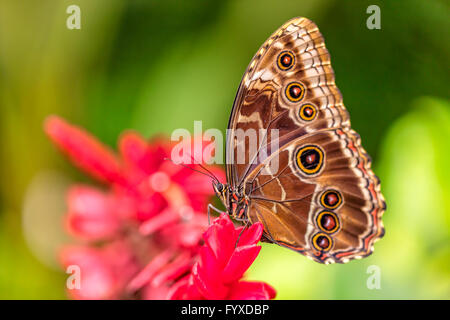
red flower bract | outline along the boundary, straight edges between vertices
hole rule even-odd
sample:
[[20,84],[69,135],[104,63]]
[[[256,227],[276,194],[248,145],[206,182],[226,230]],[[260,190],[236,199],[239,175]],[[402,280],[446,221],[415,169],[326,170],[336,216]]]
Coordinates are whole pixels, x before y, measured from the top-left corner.
[[[70,297],[78,299],[165,299],[169,297],[175,299],[189,298],[194,299],[268,299],[274,296],[274,290],[264,283],[240,281],[241,277],[256,257],[260,249],[256,244],[261,236],[263,226],[256,224],[241,233],[243,227],[235,229],[229,217],[222,216],[205,232],[208,226],[205,212],[209,198],[214,194],[210,177],[194,170],[201,170],[198,164],[177,165],[168,160],[175,146],[161,138],[147,142],[136,133],[127,131],[119,138],[119,156],[81,128],[69,124],[59,117],[51,116],[45,123],[45,131],[54,143],[79,167],[108,186],[105,190],[83,185],[72,186],[68,193],[68,210],[65,221],[68,231],[84,244],[67,246],[61,252],[62,265],[79,267],[81,272],[80,288],[68,288]],[[203,154],[197,154],[206,150],[204,141],[195,140],[201,143],[202,148],[188,148],[190,154],[183,154],[184,159],[205,159]],[[211,166],[208,170],[220,180],[224,180],[224,170]],[[201,246],[202,234],[206,244]]]
[[243,227],[235,228],[231,220],[226,214],[222,214],[208,229],[204,234],[205,245],[200,250],[200,259],[194,266],[190,275],[178,283],[170,294],[170,298],[180,299],[274,299],[276,292],[270,285],[262,282],[252,282],[240,280],[244,273],[257,257],[261,247],[256,245],[260,239],[263,231],[262,223],[256,223],[247,229]]

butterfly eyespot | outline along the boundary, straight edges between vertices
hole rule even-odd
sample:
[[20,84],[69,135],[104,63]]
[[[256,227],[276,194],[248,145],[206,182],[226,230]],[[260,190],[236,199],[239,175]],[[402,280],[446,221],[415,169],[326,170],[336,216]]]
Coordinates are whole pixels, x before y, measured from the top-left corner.
[[317,112],[315,106],[314,106],[311,104],[307,103],[302,105],[299,111],[299,115],[302,120],[307,121],[312,121],[316,116]]
[[342,201],[342,197],[340,193],[338,191],[334,190],[327,190],[322,194],[320,198],[320,202],[322,206],[328,209],[335,209],[339,207],[341,205]]
[[324,154],[322,150],[317,146],[309,145],[303,147],[299,149],[296,155],[296,161],[297,165],[302,172],[308,175],[317,174],[323,166],[324,158]]
[[293,82],[289,84],[288,84],[285,90],[285,93],[288,100],[292,102],[297,102],[303,99],[303,98],[305,94],[305,88],[301,83],[297,82]]
[[293,53],[289,51],[282,51],[278,56],[277,61],[277,65],[281,70],[286,71],[292,68],[295,62],[295,57]]
[[333,244],[333,242],[330,236],[329,236],[324,233],[316,233],[312,238],[312,243],[315,249],[319,251],[329,251],[331,248]]
[[323,211],[318,214],[316,221],[319,228],[323,231],[330,234],[335,232],[340,228],[340,224],[339,220],[337,216],[334,212],[327,211]]

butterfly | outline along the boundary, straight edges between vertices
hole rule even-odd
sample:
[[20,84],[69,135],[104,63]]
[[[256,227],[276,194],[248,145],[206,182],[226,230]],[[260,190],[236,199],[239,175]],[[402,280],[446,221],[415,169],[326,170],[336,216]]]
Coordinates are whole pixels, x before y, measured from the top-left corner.
[[234,103],[228,125],[226,149],[226,169],[227,183],[213,182],[214,191],[225,206],[228,214],[236,220],[250,224],[261,222],[264,227],[262,240],[294,250],[319,263],[343,263],[370,255],[373,250],[373,243],[384,235],[384,228],[381,220],[386,204],[380,190],[380,182],[371,169],[371,159],[361,145],[360,136],[351,129],[349,115],[343,104],[342,96],[335,83],[335,78],[323,37],[315,23],[306,18],[300,17],[290,20],[278,29],[261,47],[251,61],[241,81]]

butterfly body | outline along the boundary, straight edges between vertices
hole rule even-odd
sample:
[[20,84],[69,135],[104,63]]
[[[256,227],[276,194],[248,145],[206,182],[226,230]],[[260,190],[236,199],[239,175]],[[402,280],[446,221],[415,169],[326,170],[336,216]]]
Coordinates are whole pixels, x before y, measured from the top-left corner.
[[229,122],[227,136],[227,184],[213,183],[214,190],[234,219],[250,223],[261,222],[264,226],[264,239],[299,252],[320,263],[342,263],[369,255],[373,250],[373,243],[385,233],[381,220],[385,206],[378,179],[371,170],[371,160],[361,145],[359,135],[351,129],[349,115],[343,104],[342,96],[335,83],[329,55],[322,36],[313,22],[305,18],[294,18],[282,26],[264,43],[250,63],[244,75],[236,96]]

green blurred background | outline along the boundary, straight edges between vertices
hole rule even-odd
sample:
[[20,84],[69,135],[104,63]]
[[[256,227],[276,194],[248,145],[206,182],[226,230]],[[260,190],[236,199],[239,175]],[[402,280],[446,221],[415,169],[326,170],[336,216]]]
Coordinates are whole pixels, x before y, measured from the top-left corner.
[[[343,265],[322,266],[276,245],[266,245],[248,274],[249,278],[267,281],[276,288],[280,299],[387,299],[450,298],[450,102],[449,98],[450,42],[449,2],[443,0],[365,1],[313,0],[309,1],[241,0],[223,1],[125,0],[17,1],[0,0],[0,299],[64,299],[65,275],[55,259],[54,250],[65,240],[60,218],[64,212],[64,188],[75,181],[92,182],[76,170],[56,151],[43,134],[42,123],[46,115],[55,113],[85,127],[113,147],[119,134],[125,128],[134,128],[147,137],[162,132],[169,133],[181,127],[193,130],[193,120],[203,120],[203,128],[220,128],[225,130],[235,93],[243,73],[252,56],[269,35],[293,16],[305,16],[316,22],[324,36],[331,55],[337,82],[351,116],[353,128],[361,134],[364,146],[373,158],[375,172],[380,176],[388,207],[384,217],[386,235],[375,247],[375,252],[369,258]],[[66,29],[67,8],[71,3],[81,7],[81,30]],[[368,30],[366,7],[376,3],[381,9],[381,30]],[[367,267],[377,265],[381,272],[381,289],[367,289]]]

